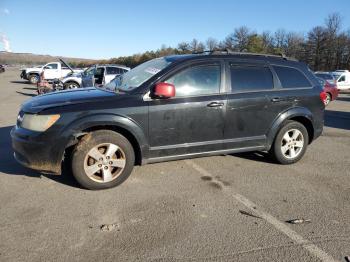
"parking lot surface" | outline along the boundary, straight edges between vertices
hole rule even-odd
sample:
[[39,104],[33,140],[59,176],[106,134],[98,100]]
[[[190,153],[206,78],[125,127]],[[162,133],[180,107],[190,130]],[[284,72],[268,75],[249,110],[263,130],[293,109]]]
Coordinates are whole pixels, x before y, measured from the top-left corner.
[[[338,100],[330,104],[326,111],[324,134],[310,145],[303,159],[294,165],[284,166],[276,164],[263,154],[249,153],[210,157],[148,165],[135,168],[129,179],[119,187],[102,191],[89,191],[80,188],[69,173],[58,176],[43,175],[20,166],[13,158],[9,132],[15,123],[20,104],[36,94],[35,87],[19,79],[19,70],[11,69],[0,75],[0,261],[224,261],[344,261],[350,252],[350,93],[341,94]],[[289,224],[284,221],[301,218],[311,221],[299,224]]]

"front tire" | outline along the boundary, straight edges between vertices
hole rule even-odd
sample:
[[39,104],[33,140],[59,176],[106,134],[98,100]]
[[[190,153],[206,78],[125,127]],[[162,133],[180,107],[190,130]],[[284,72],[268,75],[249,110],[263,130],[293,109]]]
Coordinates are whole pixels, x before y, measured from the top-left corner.
[[92,132],[83,137],[79,144],[75,148],[72,155],[72,169],[73,175],[82,187],[93,190],[105,189],[117,186],[124,182],[132,172],[135,161],[135,156],[133,148],[129,141],[122,135],[109,130],[101,130]]
[[285,125],[280,129],[271,148],[270,152],[277,162],[281,164],[292,164],[298,162],[302,158],[306,151],[309,141],[308,133],[304,125],[298,122],[294,121],[287,121]]
[[29,76],[29,82],[32,84],[37,84],[39,81],[39,75],[33,74]]
[[64,89],[68,90],[71,89],[76,89],[80,87],[78,83],[74,82],[68,82],[64,84]]

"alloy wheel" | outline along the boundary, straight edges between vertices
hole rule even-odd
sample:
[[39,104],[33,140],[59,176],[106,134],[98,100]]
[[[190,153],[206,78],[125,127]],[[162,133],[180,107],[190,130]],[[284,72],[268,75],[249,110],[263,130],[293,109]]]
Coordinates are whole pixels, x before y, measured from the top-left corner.
[[111,182],[115,179],[121,174],[125,167],[126,163],[126,159],[124,151],[116,145],[111,143],[103,143],[105,144],[100,144],[92,148],[87,154],[84,161],[84,170],[86,175],[92,180],[96,182],[103,183]]
[[286,132],[282,138],[281,145],[281,151],[284,157],[288,159],[293,159],[297,157],[302,152],[304,145],[304,138],[302,132],[297,129],[291,129]]

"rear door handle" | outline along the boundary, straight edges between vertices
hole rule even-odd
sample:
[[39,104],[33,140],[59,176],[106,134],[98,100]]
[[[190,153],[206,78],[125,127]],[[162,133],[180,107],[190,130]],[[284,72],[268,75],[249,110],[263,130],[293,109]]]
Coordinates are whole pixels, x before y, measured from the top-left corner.
[[275,103],[276,102],[284,102],[282,101],[288,102],[286,101],[291,102],[299,102],[297,101],[301,100],[296,97],[274,97],[276,98],[272,98],[271,101]]
[[286,100],[280,97],[275,97],[271,99],[271,102],[280,102]]
[[219,102],[215,101],[216,102],[212,102],[208,104],[207,103],[207,107],[220,107],[224,105],[224,103],[223,102]]

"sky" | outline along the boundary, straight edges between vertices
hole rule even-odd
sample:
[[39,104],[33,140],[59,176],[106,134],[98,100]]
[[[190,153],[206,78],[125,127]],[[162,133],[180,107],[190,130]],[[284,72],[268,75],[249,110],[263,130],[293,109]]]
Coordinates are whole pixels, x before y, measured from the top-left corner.
[[0,0],[0,50],[10,50],[14,52],[26,52],[40,54],[59,55],[73,57],[99,59],[130,55],[150,50],[156,50],[163,45],[175,47],[182,41],[191,41],[194,37],[204,42],[209,36],[221,41],[237,27],[244,25],[257,32],[268,31],[273,32],[280,28],[301,33],[305,33],[316,25],[322,25],[328,14],[337,12],[343,17],[343,29],[350,29],[350,0],[294,0],[290,1],[276,0],[173,0],[45,0]]

